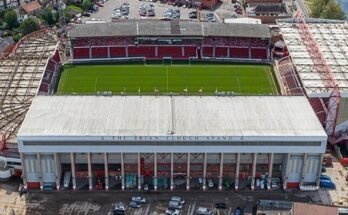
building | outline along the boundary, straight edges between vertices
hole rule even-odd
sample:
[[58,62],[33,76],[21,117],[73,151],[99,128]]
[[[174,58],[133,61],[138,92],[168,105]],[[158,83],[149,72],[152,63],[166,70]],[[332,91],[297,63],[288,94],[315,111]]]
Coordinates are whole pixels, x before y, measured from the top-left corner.
[[292,13],[288,6],[284,3],[249,3],[247,8],[246,9],[246,10],[248,17],[261,19],[262,23],[269,24],[275,24],[277,19],[286,18],[292,17]]
[[21,6],[23,12],[27,15],[33,15],[40,11],[42,7],[39,2],[40,1],[34,0],[36,1],[32,1]]
[[73,25],[69,34],[71,46],[70,54],[73,61],[108,60],[130,58],[159,59],[168,58],[185,60],[200,58],[198,59],[211,58],[247,60],[259,60],[270,61],[270,50],[269,46],[271,37],[269,27],[261,24],[233,24],[201,22],[175,21],[166,22],[160,21],[133,21],[129,21],[114,23],[101,23]]
[[36,96],[18,133],[17,138],[23,169],[23,177],[24,185],[31,189],[54,187],[58,189],[82,189],[86,187],[90,189],[141,189],[147,183],[153,190],[172,189],[270,189],[279,186],[286,189],[309,185],[318,188],[322,159],[326,148],[327,136],[306,98],[302,96],[237,96],[231,97],[159,96]]
[[[330,138],[330,144],[339,144],[342,150],[348,151],[348,144],[346,144],[348,139],[348,57],[348,26],[347,21],[314,19],[301,19],[301,17],[290,19],[285,19],[277,20],[281,34],[287,47],[289,53],[289,57],[284,58],[277,63],[278,73],[285,87],[282,91],[288,95],[306,95],[309,99],[318,117],[324,126]],[[342,164],[348,164],[348,159],[341,159]],[[339,150],[336,151],[340,154]]]

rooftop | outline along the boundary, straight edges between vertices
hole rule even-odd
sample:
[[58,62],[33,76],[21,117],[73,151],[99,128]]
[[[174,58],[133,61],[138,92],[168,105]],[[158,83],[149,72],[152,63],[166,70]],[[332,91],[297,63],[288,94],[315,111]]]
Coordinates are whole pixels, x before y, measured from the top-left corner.
[[326,134],[311,107],[306,97],[272,96],[240,96],[230,97],[166,96],[37,96],[33,102],[20,129],[18,136],[39,136],[43,137],[50,136],[68,136],[72,137],[99,136],[109,137],[120,136],[231,136],[245,138],[242,140],[256,140],[252,137],[272,137],[270,138],[298,137],[302,140],[306,137],[326,138]]
[[145,21],[132,20],[128,21],[113,23],[101,23],[79,24],[73,25],[69,34],[70,38],[85,37],[99,37],[122,36],[199,36],[197,37],[206,36],[217,36],[240,37],[246,37],[269,38],[271,37],[268,25],[258,24],[259,25],[252,24],[248,24],[232,23],[234,24],[219,23],[180,21]]
[[[306,19],[311,33],[315,39],[323,55],[326,62],[329,66],[335,78],[339,85],[342,97],[348,97],[348,23],[345,21],[330,20],[314,19]],[[299,74],[302,83],[306,91],[307,95],[314,97],[329,97],[331,90],[326,88],[318,72],[314,69],[312,60],[303,42],[299,33],[299,29],[292,19],[280,19],[282,20],[277,20],[281,33],[288,48],[291,57],[296,69]]]
[[23,10],[28,14],[30,14],[36,11],[37,10],[41,9],[41,6],[39,2],[35,0],[35,1],[30,2],[26,4],[22,5]]

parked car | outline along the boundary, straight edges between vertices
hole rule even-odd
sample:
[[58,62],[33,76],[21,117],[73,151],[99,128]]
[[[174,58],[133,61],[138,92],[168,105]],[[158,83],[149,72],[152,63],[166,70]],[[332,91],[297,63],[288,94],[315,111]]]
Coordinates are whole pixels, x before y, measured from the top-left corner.
[[146,203],[146,199],[144,197],[138,196],[133,196],[131,199],[131,201],[134,201],[140,203]]
[[144,186],[144,191],[149,191],[149,186],[150,185],[146,184]]
[[212,215],[212,211],[210,209],[203,207],[198,207],[197,209],[196,207],[195,214],[198,215]]
[[113,214],[116,215],[124,215],[125,213],[125,205],[122,203],[116,203],[114,208],[113,210]]
[[325,175],[321,175],[320,178],[320,180],[327,180],[331,181],[331,178],[329,176]]
[[169,201],[169,208],[172,208],[181,210],[183,207],[183,206],[180,202],[176,201]]
[[211,178],[210,180],[209,178],[208,182],[208,186],[209,188],[213,188],[214,186],[214,184]]
[[141,206],[142,205],[138,202],[134,201],[130,201],[129,206],[129,207],[134,208],[140,208]]
[[321,172],[324,173],[326,172],[326,167],[322,167]]
[[168,208],[167,210],[166,208],[165,214],[168,215],[180,215],[180,213],[181,215],[180,210],[172,208]]
[[244,212],[242,208],[241,207],[237,207],[235,210],[235,215],[240,215],[244,214]]
[[181,198],[176,196],[172,196],[170,201],[177,201],[181,203],[181,204],[185,204],[185,200]]
[[226,203],[216,203],[215,206],[217,209],[226,209],[227,208]]
[[320,180],[320,187],[324,188],[335,189],[336,189],[336,186],[332,181],[328,180]]

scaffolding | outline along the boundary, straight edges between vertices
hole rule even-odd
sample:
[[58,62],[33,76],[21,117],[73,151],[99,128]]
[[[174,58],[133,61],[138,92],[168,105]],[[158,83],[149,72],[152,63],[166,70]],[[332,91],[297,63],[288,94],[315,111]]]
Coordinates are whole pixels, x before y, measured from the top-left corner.
[[51,57],[58,46],[58,39],[54,30],[48,29],[35,32],[24,37],[19,41],[10,55],[0,59],[0,129],[2,137],[2,141],[1,145],[2,153],[8,148],[8,151],[15,153],[17,150],[16,134],[30,106],[33,99],[38,92],[38,91],[49,57]]

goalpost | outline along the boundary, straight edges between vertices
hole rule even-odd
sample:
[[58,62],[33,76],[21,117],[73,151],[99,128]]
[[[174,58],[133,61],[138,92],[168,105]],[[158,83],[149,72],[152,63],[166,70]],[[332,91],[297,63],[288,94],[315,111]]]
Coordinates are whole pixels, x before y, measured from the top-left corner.
[[172,57],[163,57],[162,61],[163,59],[163,65],[172,65]]

